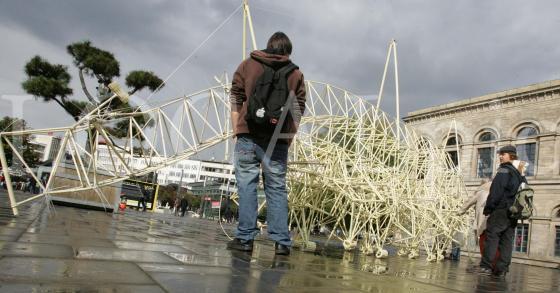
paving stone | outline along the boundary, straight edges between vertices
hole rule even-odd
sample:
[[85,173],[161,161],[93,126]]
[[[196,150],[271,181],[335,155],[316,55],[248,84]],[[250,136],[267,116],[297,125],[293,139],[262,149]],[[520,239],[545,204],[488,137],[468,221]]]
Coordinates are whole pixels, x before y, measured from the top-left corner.
[[0,241],[14,242],[20,237],[17,235],[13,235],[9,236],[0,236]]
[[153,280],[137,266],[133,263],[123,262],[79,260],[39,258],[31,257],[5,257],[0,260],[0,280],[4,282],[28,282],[31,280],[44,283],[51,282],[57,283],[72,282],[82,284],[98,284],[102,286],[107,283],[148,284],[154,285]]
[[143,270],[147,272],[168,273],[181,273],[190,274],[213,275],[230,275],[236,273],[231,268],[225,267],[219,267],[196,265],[177,265],[161,264],[145,263],[141,263],[137,265],[139,265]]
[[108,239],[92,238],[71,236],[61,235],[39,234],[33,233],[24,233],[18,240],[18,242],[42,243],[55,244],[66,244],[76,248],[83,246],[92,246],[113,247],[117,247],[112,241]]
[[352,290],[358,290],[368,292],[430,292],[446,290],[449,292],[462,292],[462,291],[447,287],[440,287],[435,285],[423,283],[417,281],[402,279],[395,277],[390,277],[376,276],[366,281],[362,280],[361,282],[350,281],[341,281],[339,285]]
[[127,250],[115,248],[100,247],[80,247],[76,253],[76,258],[83,259],[91,259],[123,261],[138,262],[170,263],[178,263],[178,261],[162,252],[156,251]]
[[232,257],[213,257],[191,253],[182,253],[164,252],[169,256],[185,264],[194,265],[202,265],[224,267],[230,267],[232,263]]
[[124,285],[116,284],[112,285],[100,284],[83,284],[79,285],[57,284],[26,284],[16,283],[12,284],[8,283],[0,284],[0,292],[13,293],[44,292],[85,292],[108,293],[120,292],[127,293],[152,293],[165,292],[159,285]]
[[[291,288],[287,287],[289,288],[279,288],[274,292],[279,293],[314,293],[318,292],[318,289],[314,287],[306,288],[305,287]],[[353,290],[355,289],[337,288],[321,288],[319,292],[324,293],[360,293],[365,291]],[[384,291],[380,291],[378,292],[382,292]]]
[[120,248],[124,249],[139,250],[160,251],[181,253],[182,252],[187,252],[187,250],[179,246],[175,245],[163,244],[151,243],[126,241],[114,241],[115,245]]
[[25,231],[28,233],[41,233],[51,235],[68,235],[68,234],[65,229],[61,229],[56,227],[52,227],[38,226],[32,225]]
[[12,219],[11,221],[3,222],[0,221],[0,226],[2,226],[8,228],[12,228],[21,229],[25,230],[31,223],[30,221],[25,222],[27,221],[17,222],[17,221]]
[[22,234],[25,230],[25,229],[12,228],[4,227],[0,227],[0,236],[18,236]]
[[166,273],[150,273],[150,276],[160,284],[163,288],[169,292],[202,292],[206,293],[237,292],[273,292],[273,288],[266,286],[266,290],[260,290],[265,288],[264,284],[260,289],[258,280],[240,276],[208,275],[188,274]]
[[44,257],[67,258],[71,258],[74,254],[72,249],[70,246],[49,244],[31,243],[9,242],[0,243],[0,255],[19,256],[31,256]]
[[110,236],[108,236],[108,237],[118,241],[138,241],[139,239],[140,238],[136,236],[124,235],[116,235],[112,237]]

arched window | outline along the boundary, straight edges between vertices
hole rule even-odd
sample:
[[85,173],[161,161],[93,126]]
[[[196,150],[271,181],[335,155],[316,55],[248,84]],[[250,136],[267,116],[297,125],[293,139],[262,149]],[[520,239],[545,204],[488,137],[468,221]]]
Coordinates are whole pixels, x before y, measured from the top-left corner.
[[479,135],[479,142],[490,142],[496,140],[496,135],[494,133],[487,131]]
[[493,131],[485,130],[478,135],[477,160],[477,165],[476,174],[478,178],[491,178],[493,174],[494,169],[495,151],[495,143],[494,143],[497,139],[497,135]]
[[461,144],[460,138],[454,135],[453,135],[449,137],[446,142],[446,146],[454,146],[458,144]]
[[455,168],[459,163],[459,155],[457,149],[457,145],[461,145],[462,141],[461,137],[455,134],[450,134],[447,138],[445,142],[445,150],[449,158],[449,168]]
[[537,136],[539,133],[538,129],[535,125],[531,124],[526,124],[520,127],[519,127],[516,133],[516,139],[521,142],[516,144],[517,154],[519,159],[528,162],[529,164],[526,171],[527,176],[535,176],[535,169],[537,150]]
[[520,128],[517,133],[517,138],[520,139],[529,138],[538,135],[538,131],[535,127],[531,126],[525,126],[521,128]]

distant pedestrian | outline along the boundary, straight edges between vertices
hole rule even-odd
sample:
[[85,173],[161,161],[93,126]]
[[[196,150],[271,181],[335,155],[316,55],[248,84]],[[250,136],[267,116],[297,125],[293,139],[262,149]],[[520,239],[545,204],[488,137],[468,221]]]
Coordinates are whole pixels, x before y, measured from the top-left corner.
[[179,197],[176,197],[174,201],[174,215],[177,216],[179,215],[180,203],[180,201]]
[[234,218],[233,212],[229,204],[229,198],[228,200],[228,204],[226,206],[224,214],[225,219],[227,223],[233,223],[233,216]]
[[181,210],[181,217],[184,217],[187,210],[188,204],[188,203],[187,199],[183,196],[181,199],[181,204],[180,202]]
[[40,191],[40,189],[38,185],[37,180],[34,179],[36,178],[32,178],[30,184],[30,190],[31,190],[30,192],[34,194],[38,194]]
[[149,201],[150,195],[150,191],[146,189],[144,185],[140,183],[139,186],[140,186],[141,196],[139,199],[138,206],[138,210],[142,209],[142,211],[146,211],[147,207],[147,201]]

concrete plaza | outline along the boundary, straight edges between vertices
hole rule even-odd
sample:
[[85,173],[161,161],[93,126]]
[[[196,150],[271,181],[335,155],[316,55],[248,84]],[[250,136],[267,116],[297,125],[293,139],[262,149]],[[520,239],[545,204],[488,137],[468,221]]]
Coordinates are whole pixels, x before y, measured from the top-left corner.
[[[2,190],[0,197],[2,204],[0,208],[0,292],[291,292],[527,292],[560,292],[560,270],[513,264],[505,281],[470,273],[469,269],[473,264],[464,255],[460,261],[446,261],[439,263],[427,263],[424,259],[414,260],[394,256],[381,260],[355,253],[344,252],[336,247],[320,248],[314,253],[293,250],[292,256],[275,256],[272,242],[259,237],[252,254],[226,251],[227,238],[216,221],[134,211],[114,214],[74,208],[57,206],[50,213],[39,201],[23,206],[20,217],[12,217],[7,205],[7,194]],[[230,234],[235,227],[228,224],[224,229]]]

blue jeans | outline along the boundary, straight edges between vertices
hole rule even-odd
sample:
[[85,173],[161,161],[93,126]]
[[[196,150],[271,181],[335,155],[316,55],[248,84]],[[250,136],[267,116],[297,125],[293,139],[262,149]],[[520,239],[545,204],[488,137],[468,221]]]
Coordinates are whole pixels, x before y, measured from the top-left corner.
[[234,161],[236,178],[239,197],[239,222],[235,237],[244,240],[252,240],[259,231],[256,225],[258,204],[257,191],[261,166],[267,205],[267,229],[269,238],[282,245],[291,246],[291,242],[288,229],[288,204],[286,182],[287,162],[289,145],[280,143],[276,144],[270,154],[266,153],[267,149],[254,141],[250,136],[243,135],[238,137],[235,146],[235,154]]

